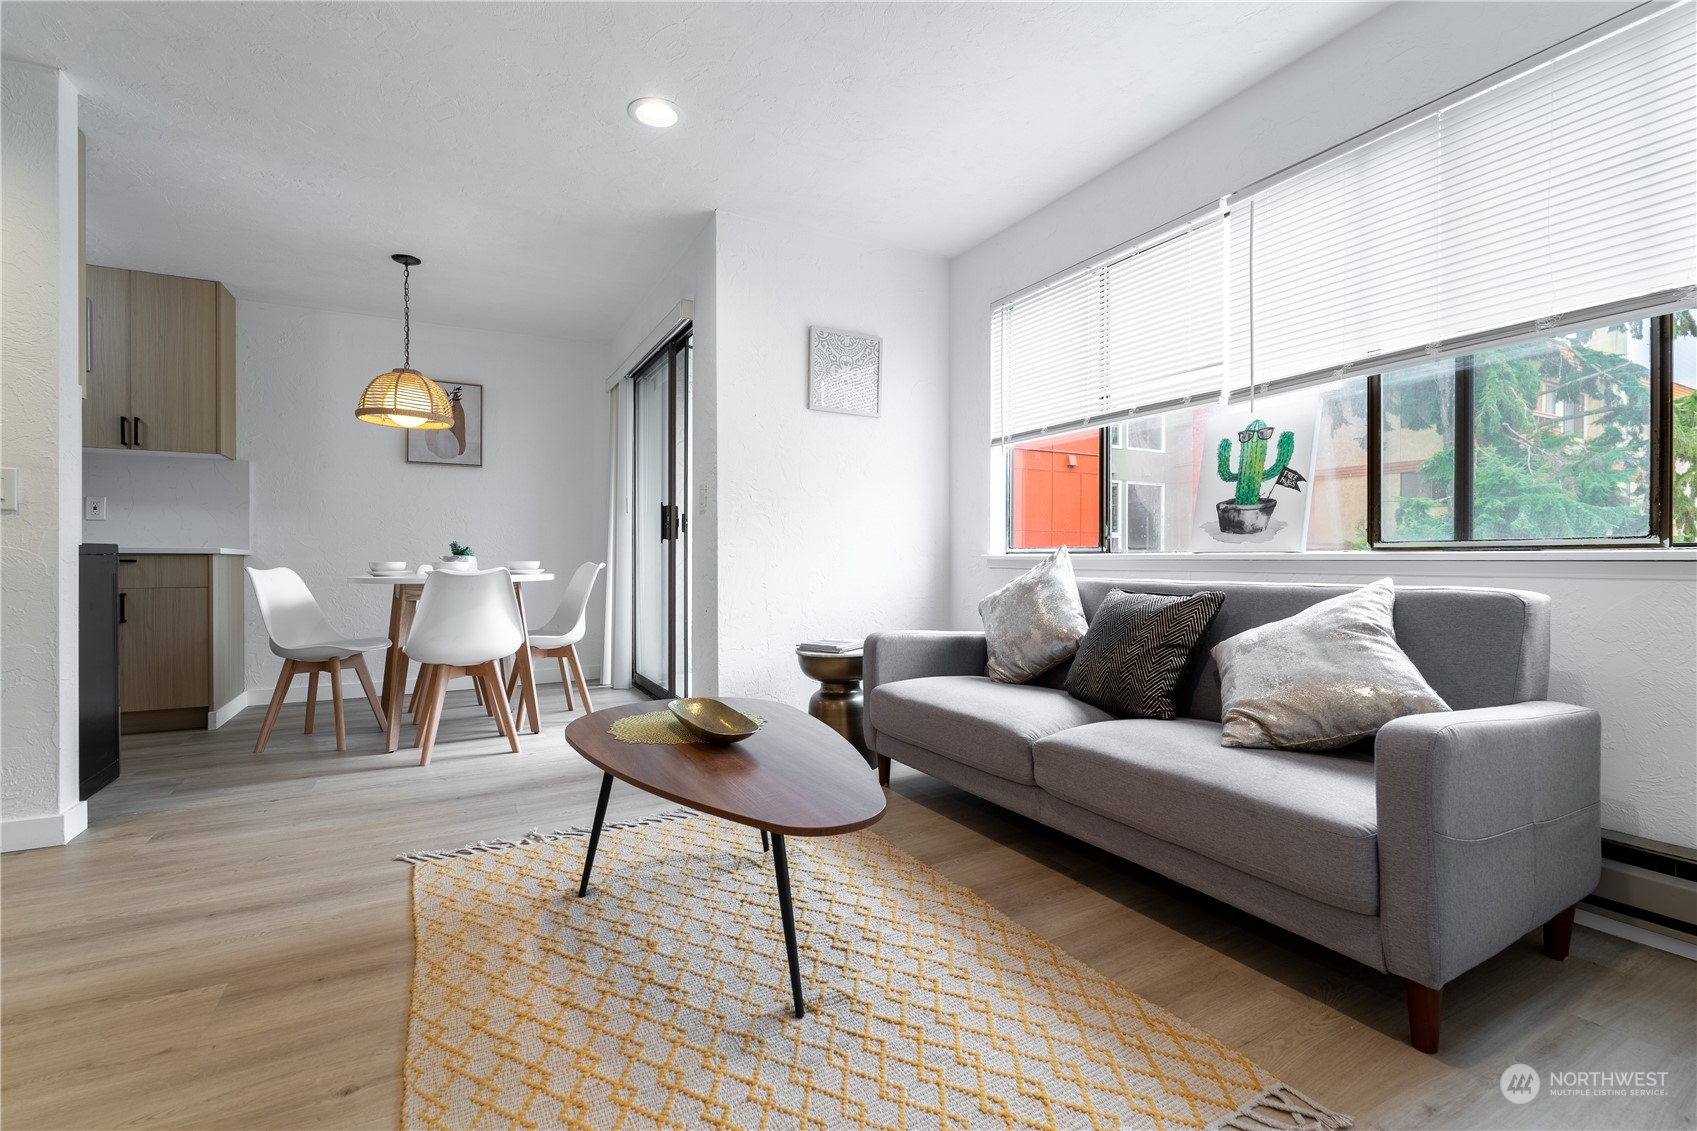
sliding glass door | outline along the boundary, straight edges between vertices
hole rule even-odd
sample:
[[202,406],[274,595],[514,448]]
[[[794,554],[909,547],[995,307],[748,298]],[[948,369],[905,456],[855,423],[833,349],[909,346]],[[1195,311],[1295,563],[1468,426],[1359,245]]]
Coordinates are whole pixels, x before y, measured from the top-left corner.
[[671,697],[687,693],[688,617],[688,521],[684,506],[687,494],[691,338],[686,331],[662,348],[633,381],[633,467],[632,524],[633,552],[633,685],[655,697]]

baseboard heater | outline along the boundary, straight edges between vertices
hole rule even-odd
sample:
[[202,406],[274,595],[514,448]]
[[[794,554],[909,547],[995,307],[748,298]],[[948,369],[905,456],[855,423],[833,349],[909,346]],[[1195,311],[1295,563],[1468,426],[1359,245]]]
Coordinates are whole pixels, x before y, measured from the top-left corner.
[[1602,873],[1597,889],[1582,902],[1588,910],[1661,934],[1697,943],[1697,850],[1682,847],[1605,829],[1602,838]]

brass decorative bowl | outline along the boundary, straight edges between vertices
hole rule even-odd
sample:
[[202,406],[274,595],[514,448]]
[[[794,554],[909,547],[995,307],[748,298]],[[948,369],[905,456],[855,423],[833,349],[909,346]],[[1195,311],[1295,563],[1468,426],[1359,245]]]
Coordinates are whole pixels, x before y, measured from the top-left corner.
[[750,737],[759,730],[761,723],[713,698],[694,697],[669,701],[668,708],[690,732],[707,742],[722,744],[732,743]]

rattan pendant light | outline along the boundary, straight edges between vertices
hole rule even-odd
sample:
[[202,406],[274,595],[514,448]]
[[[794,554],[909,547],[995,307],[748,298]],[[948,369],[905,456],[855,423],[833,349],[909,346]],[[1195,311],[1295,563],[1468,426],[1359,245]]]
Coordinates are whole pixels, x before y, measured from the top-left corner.
[[356,415],[360,420],[375,424],[412,429],[446,429],[453,425],[453,409],[448,395],[438,384],[418,371],[410,368],[410,267],[421,264],[420,258],[407,254],[396,254],[390,257],[403,266],[404,365],[379,375],[366,386],[356,409]]

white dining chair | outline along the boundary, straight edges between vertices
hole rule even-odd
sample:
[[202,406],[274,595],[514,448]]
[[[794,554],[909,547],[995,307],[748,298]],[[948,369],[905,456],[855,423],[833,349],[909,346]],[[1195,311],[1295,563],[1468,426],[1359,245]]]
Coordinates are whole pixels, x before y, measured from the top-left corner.
[[[586,712],[593,711],[589,693],[575,647],[585,634],[588,604],[596,582],[605,567],[605,563],[585,562],[578,567],[570,581],[554,616],[547,626],[529,635],[527,645],[534,658],[553,658],[558,661],[568,710],[574,709],[570,681],[575,678]],[[516,666],[508,678],[506,691],[510,698],[516,685],[518,675]]]
[[386,637],[344,637],[329,624],[312,593],[295,571],[286,567],[262,569],[248,567],[246,571],[252,584],[273,653],[283,659],[283,666],[253,752],[263,754],[294,676],[305,673],[309,675],[305,733],[313,733],[319,673],[329,673],[338,751],[346,750],[345,719],[341,688],[341,673],[344,663],[356,672],[380,730],[387,731],[386,719],[362,653],[390,646]]
[[418,680],[424,689],[417,738],[421,751],[420,765],[428,764],[439,727],[448,680],[462,675],[476,679],[514,753],[519,751],[518,732],[502,689],[496,662],[516,652],[526,641],[510,571],[497,568],[479,571],[432,571],[425,580],[404,650],[409,658],[421,664]]

